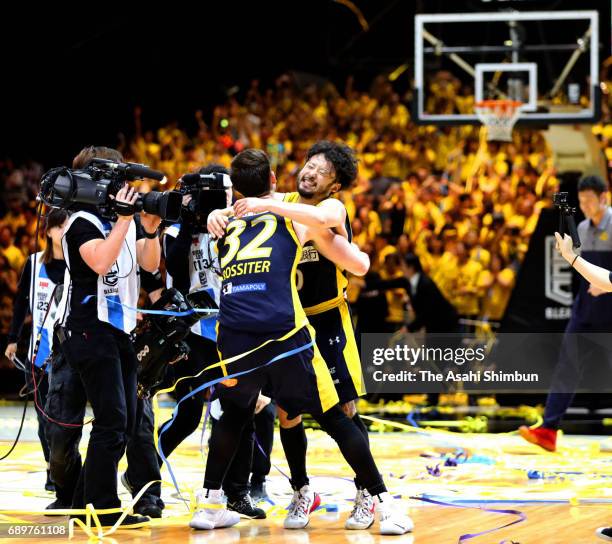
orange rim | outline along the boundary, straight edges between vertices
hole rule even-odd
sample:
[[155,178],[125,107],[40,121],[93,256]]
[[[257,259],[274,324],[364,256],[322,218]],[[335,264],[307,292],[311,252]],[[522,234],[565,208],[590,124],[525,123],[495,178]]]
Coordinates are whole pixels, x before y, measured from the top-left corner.
[[487,100],[479,101],[473,105],[477,108],[485,108],[493,110],[511,110],[516,109],[522,105],[523,103],[519,101],[511,100]]

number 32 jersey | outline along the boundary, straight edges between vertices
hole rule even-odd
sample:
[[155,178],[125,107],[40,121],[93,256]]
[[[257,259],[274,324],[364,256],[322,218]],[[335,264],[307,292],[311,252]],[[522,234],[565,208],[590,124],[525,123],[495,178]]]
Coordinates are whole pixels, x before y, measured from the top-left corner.
[[307,325],[307,319],[299,299],[296,283],[296,270],[302,255],[302,248],[290,220],[269,212],[232,220],[227,225],[226,235],[218,241],[219,258],[222,274],[219,320],[219,326],[236,330],[259,333],[286,332]]

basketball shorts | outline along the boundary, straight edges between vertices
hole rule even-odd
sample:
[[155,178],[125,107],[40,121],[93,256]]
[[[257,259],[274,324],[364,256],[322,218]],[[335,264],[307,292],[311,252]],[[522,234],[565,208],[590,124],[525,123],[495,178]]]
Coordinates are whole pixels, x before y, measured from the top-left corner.
[[349,307],[344,301],[341,305],[321,313],[307,316],[311,326],[315,329],[317,345],[322,356],[326,363],[337,391],[341,404],[357,399],[366,393],[358,350]]
[[[340,401],[326,365],[314,341],[314,330],[308,325],[282,341],[272,341],[248,355],[226,364],[222,367],[229,378],[216,387],[216,395],[246,408],[254,404],[260,392],[264,387],[281,408],[287,412],[290,420],[303,413],[322,414]],[[223,361],[247,352],[269,340],[281,338],[287,333],[255,333],[240,331],[219,326],[217,343],[219,352]]]

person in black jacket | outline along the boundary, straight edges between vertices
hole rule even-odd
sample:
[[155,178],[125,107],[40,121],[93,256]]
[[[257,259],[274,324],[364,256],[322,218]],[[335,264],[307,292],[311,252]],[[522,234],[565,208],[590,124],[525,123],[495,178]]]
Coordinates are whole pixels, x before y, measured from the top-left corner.
[[[423,272],[419,259],[415,254],[409,253],[401,263],[404,277],[382,281],[377,278],[372,277],[367,281],[366,288],[360,295],[360,302],[368,304],[368,310],[372,315],[375,309],[379,307],[378,316],[387,315],[382,311],[386,302],[384,291],[388,289],[404,288],[409,296],[415,319],[405,325],[405,329],[411,333],[421,330],[425,331],[424,344],[428,347],[453,347],[458,338],[455,333],[459,333],[458,313],[451,303],[446,299],[432,279]],[[368,325],[376,318],[370,315],[366,318]],[[435,404],[439,403],[435,395],[431,400]],[[361,317],[364,305],[360,309],[360,324]],[[374,331],[366,329],[366,333]]]
[[432,279],[423,272],[420,262],[417,256],[413,254],[408,254],[405,259],[404,271],[409,285],[408,292],[415,317],[413,321],[407,325],[408,331],[413,332],[424,328],[427,333],[450,333],[457,332],[458,326],[458,315],[452,304],[448,302]]
[[361,332],[380,332],[375,327],[381,323],[387,307],[384,292],[389,289],[404,288],[409,295],[411,305],[415,315],[414,320],[406,325],[407,331],[414,332],[424,328],[427,333],[453,333],[458,332],[458,315],[454,307],[445,298],[431,278],[424,273],[419,260],[417,256],[409,253],[401,264],[404,273],[404,277],[388,280],[381,280],[378,274],[373,273],[366,275],[366,286],[360,294],[359,305],[359,321]]

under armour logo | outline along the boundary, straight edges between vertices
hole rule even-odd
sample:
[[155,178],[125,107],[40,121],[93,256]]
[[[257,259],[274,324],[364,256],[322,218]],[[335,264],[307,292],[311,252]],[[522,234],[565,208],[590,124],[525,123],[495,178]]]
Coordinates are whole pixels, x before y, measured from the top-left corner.
[[334,344],[335,343],[339,344],[341,340],[340,339],[337,335],[334,340],[334,338],[329,338],[329,342],[330,346]]

